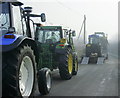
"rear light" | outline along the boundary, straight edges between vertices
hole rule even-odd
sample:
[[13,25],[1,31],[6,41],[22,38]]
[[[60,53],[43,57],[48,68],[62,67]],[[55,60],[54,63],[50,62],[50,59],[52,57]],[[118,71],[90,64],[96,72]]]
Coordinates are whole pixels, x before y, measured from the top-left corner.
[[4,35],[4,38],[14,39],[16,37],[13,35]]
[[60,44],[58,45],[63,47],[64,45],[65,44]]

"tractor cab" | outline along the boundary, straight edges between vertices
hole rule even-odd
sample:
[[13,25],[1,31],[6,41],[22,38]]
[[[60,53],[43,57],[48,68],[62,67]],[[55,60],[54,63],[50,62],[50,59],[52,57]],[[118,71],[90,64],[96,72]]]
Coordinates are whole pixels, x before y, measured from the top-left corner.
[[65,44],[71,44],[69,45],[73,46],[73,37],[76,35],[74,29],[73,31],[71,30],[66,29],[62,29],[62,26],[41,26],[37,24],[37,26],[35,34],[35,39],[37,42],[39,47],[40,45],[42,49],[44,47],[49,47],[49,48],[45,48],[49,50],[50,47],[50,51],[52,49],[54,52],[55,50],[55,48],[64,48]]
[[88,37],[89,41],[89,44],[99,44],[99,36],[94,34],[93,35],[89,35],[89,39]]
[[101,45],[99,46],[103,47],[104,51],[106,49],[108,44],[107,37],[108,36],[104,36],[106,35],[102,32],[95,32],[94,34],[90,35],[89,36],[88,40],[89,39],[88,45],[89,44],[93,45],[91,44]]
[[64,38],[67,39],[67,42],[72,45],[73,45],[73,37],[77,36],[76,35],[76,34],[75,30],[67,29],[63,29],[64,34],[63,32],[64,36]]
[[[12,33],[26,36],[32,38],[35,36],[33,35],[35,31],[34,28],[34,21],[32,21],[31,17],[41,17],[41,21],[43,22],[47,19],[45,19],[45,15],[43,12],[41,15],[31,14],[32,10],[32,7],[26,7],[22,8],[23,3],[20,2],[16,0],[16,2],[3,2],[6,0],[2,0],[4,1],[0,2],[0,8],[2,8],[0,15],[1,27],[0,32],[2,32],[1,36],[2,35],[8,34]],[[10,1],[12,0],[7,0]]]
[[40,24],[38,25],[37,23],[37,28],[35,34],[35,40],[36,40],[41,43],[50,43],[48,44],[53,43],[61,42],[59,41],[62,39],[67,39],[68,44],[69,43],[72,43],[72,37],[74,37],[76,35],[74,30],[72,31],[73,30],[63,29],[62,30],[62,26],[41,26]]
[[40,26],[42,27],[37,27],[35,37],[36,40],[42,44],[46,44],[44,43],[49,44],[56,43],[60,41],[60,40],[63,36],[61,32],[62,32],[61,27],[59,26]]
[[1,28],[0,31],[1,33],[2,31],[2,35],[3,35],[9,32],[15,32],[15,29],[11,28],[14,27],[16,28],[16,32],[22,33],[22,29],[21,20],[20,21],[21,17],[20,6],[24,5],[20,2],[10,2],[12,3],[8,2],[0,2],[0,8],[2,8],[0,15],[1,26],[0,27]]

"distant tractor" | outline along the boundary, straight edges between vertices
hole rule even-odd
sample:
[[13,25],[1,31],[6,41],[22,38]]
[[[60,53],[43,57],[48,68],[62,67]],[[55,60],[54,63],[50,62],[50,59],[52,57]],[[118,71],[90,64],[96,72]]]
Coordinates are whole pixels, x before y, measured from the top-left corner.
[[0,53],[2,53],[2,97],[9,98],[9,97],[13,98],[22,97],[27,97],[34,96],[34,93],[36,89],[36,83],[38,83],[38,85],[40,93],[44,95],[49,93],[51,88],[51,72],[49,68],[45,67],[40,67],[38,66],[42,66],[38,64],[40,63],[39,58],[42,58],[38,55],[41,51],[38,50],[38,47],[33,35],[35,31],[34,30],[34,23],[31,19],[31,17],[36,17],[41,18],[41,22],[45,22],[45,14],[43,13],[40,15],[35,14],[31,14],[32,10],[32,7],[28,7],[22,8],[23,3],[20,2],[15,0],[14,1],[16,2],[13,2],[13,0],[4,0],[1,2],[0,0],[0,7],[2,7],[2,9],[0,15],[1,26],[0,29],[2,33],[1,37],[0,35],[0,41],[3,43],[0,43]]
[[36,40],[39,53],[39,60],[38,64],[41,65],[38,67],[42,68],[46,67],[50,69],[51,69],[51,71],[55,69],[59,69],[59,72],[62,79],[66,80],[71,79],[72,75],[76,75],[78,70],[78,63],[77,52],[76,54],[73,42],[73,38],[75,35],[75,31],[73,31],[65,29],[63,30],[62,26],[38,26],[36,30],[35,36],[35,40]]
[[84,60],[85,63],[93,63],[102,64],[106,58],[107,60],[108,58],[108,43],[107,36],[105,36],[105,33],[101,32],[95,32],[95,33],[91,35],[90,34],[88,39],[89,41],[87,45],[86,43],[86,53],[84,58],[83,56],[83,59],[82,64]]

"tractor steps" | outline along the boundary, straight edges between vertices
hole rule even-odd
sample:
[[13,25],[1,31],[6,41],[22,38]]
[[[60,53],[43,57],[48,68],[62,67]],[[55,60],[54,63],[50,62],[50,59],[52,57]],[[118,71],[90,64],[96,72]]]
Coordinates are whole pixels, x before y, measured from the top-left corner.
[[104,57],[93,58],[87,57],[83,57],[82,62],[81,60],[81,64],[103,64],[105,59]]
[[98,57],[97,64],[103,64],[105,59],[104,57]]
[[83,57],[81,64],[88,64],[89,60],[89,57]]

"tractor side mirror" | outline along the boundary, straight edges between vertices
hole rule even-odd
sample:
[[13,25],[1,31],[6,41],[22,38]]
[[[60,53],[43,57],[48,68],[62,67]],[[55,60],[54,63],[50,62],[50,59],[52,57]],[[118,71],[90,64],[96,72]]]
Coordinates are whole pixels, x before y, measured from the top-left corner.
[[41,21],[44,22],[46,21],[46,18],[45,13],[42,13],[41,16]]
[[72,36],[75,37],[76,35],[76,33],[74,29],[72,32]]
[[66,33],[67,36],[69,34],[67,30]]

